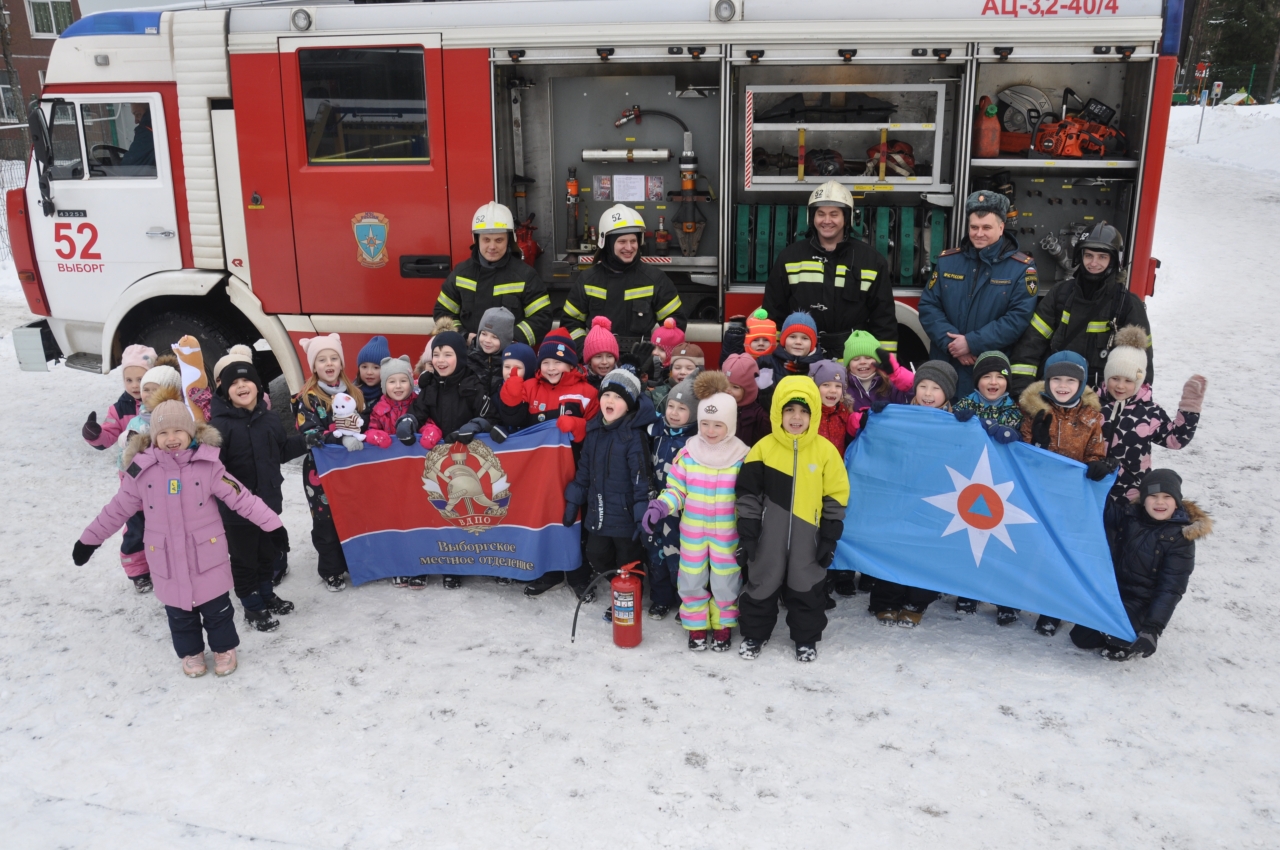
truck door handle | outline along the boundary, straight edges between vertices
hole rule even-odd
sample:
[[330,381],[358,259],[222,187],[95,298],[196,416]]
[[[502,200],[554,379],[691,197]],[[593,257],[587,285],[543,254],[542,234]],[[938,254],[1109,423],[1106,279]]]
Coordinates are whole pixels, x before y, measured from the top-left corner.
[[175,231],[162,229],[151,229],[146,232],[147,237],[158,237],[171,238],[176,235]]
[[403,255],[399,256],[400,274],[401,278],[443,278],[447,277],[452,267],[451,257],[447,255]]

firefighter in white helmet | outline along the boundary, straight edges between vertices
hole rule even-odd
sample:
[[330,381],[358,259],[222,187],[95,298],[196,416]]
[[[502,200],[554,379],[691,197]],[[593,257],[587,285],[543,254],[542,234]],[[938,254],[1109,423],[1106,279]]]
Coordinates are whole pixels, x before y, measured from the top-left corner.
[[646,223],[636,210],[618,203],[601,215],[598,228],[598,250],[591,268],[577,277],[564,304],[561,326],[569,330],[575,342],[580,344],[590,328],[594,317],[603,316],[610,320],[612,333],[618,338],[620,350],[625,353],[637,343],[646,340],[654,328],[671,316],[682,330],[688,322],[680,314],[681,300],[672,281],[655,267],[641,262],[641,250]]
[[889,353],[897,350],[898,331],[888,261],[867,244],[851,236],[851,219],[854,203],[850,191],[834,179],[821,185],[808,198],[809,227],[805,235],[784,249],[775,259],[765,290],[762,306],[779,326],[793,312],[809,312],[818,327],[819,343],[828,358],[841,358],[846,339],[853,330],[868,331]]
[[534,347],[550,329],[552,312],[545,285],[535,270],[523,262],[514,237],[515,221],[511,212],[506,206],[495,201],[481,206],[473,216],[472,229],[474,240],[470,257],[454,268],[444,282],[433,311],[433,317],[437,319],[446,316],[453,318],[468,339],[478,332],[479,323],[486,310],[496,307],[506,307],[515,319],[514,340]]

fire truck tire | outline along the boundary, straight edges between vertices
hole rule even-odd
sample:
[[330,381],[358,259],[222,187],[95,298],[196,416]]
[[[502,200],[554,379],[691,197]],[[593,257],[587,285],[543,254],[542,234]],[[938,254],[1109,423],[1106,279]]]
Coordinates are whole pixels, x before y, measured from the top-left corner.
[[896,357],[899,363],[913,370],[920,364],[929,359],[928,349],[912,329],[902,324],[898,324],[898,338],[899,342]]
[[[226,354],[231,345],[238,343],[252,344],[255,340],[242,338],[217,319],[181,311],[169,311],[145,320],[127,342],[135,342],[150,346],[160,353],[170,352],[172,344],[177,342],[184,335],[193,335],[200,341],[203,360],[207,371],[211,370],[216,361]],[[122,345],[127,341],[122,334]],[[210,375],[210,381],[214,381],[214,376]]]

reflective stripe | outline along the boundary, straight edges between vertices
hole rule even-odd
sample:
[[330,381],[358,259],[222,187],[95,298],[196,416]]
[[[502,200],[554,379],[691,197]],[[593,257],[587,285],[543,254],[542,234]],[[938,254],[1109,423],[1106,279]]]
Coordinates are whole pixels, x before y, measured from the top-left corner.
[[1032,327],[1044,337],[1047,338],[1051,337],[1053,332],[1052,329],[1038,314],[1033,314],[1031,321]]
[[508,283],[495,286],[492,293],[496,296],[523,293],[525,286],[525,282],[515,282],[513,283]]
[[447,310],[456,315],[460,313],[460,306],[454,301],[442,292],[438,295],[438,304],[442,305]]
[[1070,320],[1070,313],[1066,311],[1063,311],[1060,320],[1063,325],[1068,324]]
[[589,285],[584,285],[584,291],[588,296],[601,299],[607,299],[607,289]]
[[678,310],[682,304],[680,297],[676,295],[670,302],[657,312],[656,317],[660,322]]
[[1035,365],[1025,364],[1013,364],[1011,367],[1013,374],[1031,377],[1035,377],[1037,370]]
[[550,300],[548,295],[543,295],[536,299],[525,307],[525,317],[531,316],[540,310],[549,306]]
[[880,341],[879,344],[881,348],[890,353],[896,353],[898,349],[898,342],[894,341]]
[[1152,343],[1152,335],[1148,334],[1146,338],[1147,347],[1151,349]]
[[804,283],[820,283],[824,282],[825,270],[824,264],[818,261],[809,260],[785,264],[784,268],[787,273],[789,283],[793,285]]
[[1110,322],[1104,321],[1098,322],[1089,322],[1086,329],[1086,333],[1105,333],[1110,331]]
[[624,290],[624,300],[634,300],[654,297],[654,289],[651,285],[647,287],[643,287]]
[[864,270],[861,271],[861,291],[867,292],[878,277],[878,272],[874,270]]
[[795,285],[805,283],[816,283],[820,284],[824,282],[824,277],[822,273],[808,272],[802,272],[804,273],[788,274],[788,281],[791,285]]
[[579,328],[577,329],[573,329],[570,333],[572,339],[576,340],[585,337],[588,333],[584,330]]
[[523,322],[518,323],[517,328],[524,333],[529,345],[532,346],[535,340],[535,337],[531,327],[527,322]]
[[586,315],[573,304],[569,301],[567,299],[564,305],[564,310],[567,315],[580,320],[585,321]]
[[476,281],[458,275],[455,279],[455,284],[458,288],[476,292],[477,285]]
[[835,275],[834,282],[835,288],[843,288],[845,283],[845,278],[848,271],[848,267],[844,265],[837,265]]

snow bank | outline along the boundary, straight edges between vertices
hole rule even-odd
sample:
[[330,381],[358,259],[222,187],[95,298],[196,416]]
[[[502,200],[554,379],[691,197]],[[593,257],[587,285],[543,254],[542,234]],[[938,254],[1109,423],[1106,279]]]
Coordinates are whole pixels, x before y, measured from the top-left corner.
[[1280,174],[1280,105],[1248,106],[1223,105],[1204,110],[1204,125],[1200,143],[1195,143],[1200,120],[1201,109],[1198,105],[1175,107],[1172,111],[1168,147],[1179,155],[1200,161],[1247,169],[1261,173]]

